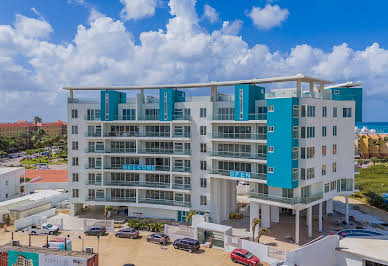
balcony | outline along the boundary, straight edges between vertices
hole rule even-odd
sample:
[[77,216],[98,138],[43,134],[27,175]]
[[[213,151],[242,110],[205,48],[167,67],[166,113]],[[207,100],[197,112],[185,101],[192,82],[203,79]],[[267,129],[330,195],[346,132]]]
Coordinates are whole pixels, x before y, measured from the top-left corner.
[[99,115],[85,115],[84,118],[85,120],[90,121],[101,121],[101,116]]
[[86,137],[101,137],[101,132],[85,132],[84,135]]
[[[215,169],[212,169],[208,170],[209,175],[210,174],[217,174],[230,177],[242,178],[249,179],[254,179],[265,180],[267,179],[267,175],[264,173],[263,173],[243,172],[231,170]],[[240,176],[232,175],[231,176],[231,172],[238,173],[244,173],[245,176],[241,175]],[[251,177],[247,177],[247,173],[249,176]]]
[[160,118],[159,114],[157,115],[145,115],[139,116],[138,120],[147,121],[157,120],[156,121],[160,120]]
[[176,172],[182,172],[191,173],[191,167],[175,166],[173,166],[173,170],[171,171]]
[[92,182],[87,182],[87,185],[94,186],[101,186],[102,184],[102,182],[100,181],[96,181]]
[[[215,114],[209,119],[212,120],[228,120],[232,121],[236,120],[234,114]],[[264,113],[256,114],[248,114],[248,121],[251,120],[267,120],[267,115],[268,114]],[[238,121],[240,121],[239,119]]]
[[85,148],[85,153],[136,153],[136,148],[113,148],[115,149],[109,148],[105,149],[101,149]]
[[136,115],[113,115],[113,120],[117,120],[130,121],[136,120]]
[[91,164],[85,164],[85,169],[98,169],[98,170],[102,169],[102,166],[101,165]]
[[232,158],[240,158],[249,159],[266,160],[266,154],[262,154],[256,153],[258,154],[253,153],[243,152],[238,152],[220,151],[211,151],[207,154],[210,156],[214,156]]
[[187,190],[191,190],[192,187],[191,184],[183,184],[173,183],[172,188],[175,189]]
[[266,134],[258,133],[223,133],[215,132],[217,133],[212,133],[208,134],[209,137],[213,139],[235,139],[254,140],[265,140],[267,139],[267,135]]
[[267,114],[265,113],[257,113],[253,114],[248,114],[248,120],[267,120]]
[[274,201],[291,205],[300,204],[308,204],[323,198],[323,192],[318,193],[313,195],[297,198],[299,197],[289,198],[274,195],[270,195],[261,193],[254,191],[250,191],[249,194],[250,197],[260,199]]
[[[135,171],[165,171],[169,172],[170,170],[170,166],[158,165],[106,165],[105,164],[104,169],[111,170],[119,170],[128,171],[126,170]],[[131,166],[132,167],[127,167],[127,166]]]
[[189,132],[174,132],[172,136],[172,137],[177,138],[189,138],[191,137],[191,133]]
[[135,182],[123,181],[113,181],[109,180],[111,181],[106,181],[105,180],[104,185],[111,186],[121,186],[140,187],[149,187],[164,188],[168,188],[170,187],[170,183],[163,183],[149,182],[133,181]]
[[191,207],[191,202],[181,201],[172,200],[160,199],[142,198],[140,200],[139,198],[139,203],[153,204],[160,205],[176,206],[185,207]]
[[173,120],[186,120],[191,121],[192,119],[191,115],[173,115],[172,121]]
[[161,149],[138,149],[138,153],[141,154],[165,154],[182,155],[191,155],[191,150],[179,150]]

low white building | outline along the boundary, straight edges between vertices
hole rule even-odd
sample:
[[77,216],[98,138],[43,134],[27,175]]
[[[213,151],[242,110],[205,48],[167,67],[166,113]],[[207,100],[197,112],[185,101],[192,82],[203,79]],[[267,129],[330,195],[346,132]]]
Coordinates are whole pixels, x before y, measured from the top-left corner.
[[0,168],[0,201],[3,201],[14,198],[20,195],[20,179],[25,177],[25,168],[23,167],[4,167]]

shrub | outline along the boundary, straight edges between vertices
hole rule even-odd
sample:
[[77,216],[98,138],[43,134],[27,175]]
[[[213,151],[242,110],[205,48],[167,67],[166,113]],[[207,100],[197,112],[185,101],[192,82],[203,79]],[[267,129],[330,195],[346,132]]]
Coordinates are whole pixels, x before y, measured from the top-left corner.
[[368,191],[363,194],[366,196],[366,197],[369,204],[375,207],[383,209],[388,211],[388,204],[387,204],[382,196],[373,191]]

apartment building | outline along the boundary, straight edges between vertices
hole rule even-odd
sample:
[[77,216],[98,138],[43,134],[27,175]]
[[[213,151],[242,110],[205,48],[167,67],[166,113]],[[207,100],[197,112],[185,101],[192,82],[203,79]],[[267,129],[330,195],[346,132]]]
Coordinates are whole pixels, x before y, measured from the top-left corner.
[[0,136],[16,137],[24,133],[33,133],[39,129],[43,129],[47,135],[52,136],[64,136],[67,132],[67,125],[65,122],[58,120],[54,122],[37,123],[37,124],[33,123],[23,120],[12,123],[0,123]]
[[24,180],[25,176],[25,168],[23,167],[0,167],[0,202],[15,198],[16,197],[20,196],[21,192],[20,188],[21,186],[21,179]]
[[[281,212],[291,212],[295,215],[296,241],[299,242],[299,214],[305,211],[309,222],[309,236],[312,228],[312,207],[319,208],[320,217],[324,206],[328,213],[332,212],[332,197],[339,195],[349,196],[353,193],[354,170],[353,159],[354,155],[353,134],[355,119],[355,100],[333,100],[331,90],[323,88],[329,81],[298,75],[294,76],[240,81],[147,86],[66,88],[71,93],[68,102],[69,187],[72,213],[76,214],[84,205],[108,205],[126,208],[130,216],[154,217],[184,221],[189,209],[209,214],[213,221],[218,223],[229,218],[229,213],[236,210],[237,197],[236,188],[237,181],[250,182],[250,219],[261,216],[263,226],[270,227],[273,222],[278,222]],[[288,82],[296,85],[294,89],[282,89],[265,92],[264,83]],[[95,90],[100,100],[84,100],[74,97],[74,91]],[[187,96],[184,91],[189,88],[209,88],[210,96]],[[235,92],[228,95],[219,93],[219,87],[229,87]],[[159,96],[145,96],[147,90],[159,90]],[[135,97],[129,97],[122,91],[138,91]],[[308,90],[303,91],[301,86],[308,83]]]

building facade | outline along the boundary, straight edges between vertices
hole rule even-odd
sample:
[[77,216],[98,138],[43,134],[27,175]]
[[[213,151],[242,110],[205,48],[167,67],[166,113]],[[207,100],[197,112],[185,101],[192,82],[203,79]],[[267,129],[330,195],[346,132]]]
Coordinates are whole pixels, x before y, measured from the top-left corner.
[[21,179],[24,180],[25,174],[25,168],[23,167],[1,167],[0,170],[0,201],[4,201],[15,198],[16,197],[20,195],[21,191],[20,189]]
[[[156,217],[184,221],[189,209],[209,214],[213,221],[218,223],[229,218],[229,214],[236,210],[237,197],[236,188],[237,181],[250,182],[250,219],[261,216],[263,226],[270,227],[272,222],[277,222],[281,211],[292,210],[299,226],[299,212],[306,209],[311,221],[312,206],[319,205],[322,215],[322,203],[326,206],[328,212],[332,212],[332,197],[339,195],[349,195],[353,193],[354,168],[353,163],[354,154],[353,133],[355,121],[355,101],[333,100],[331,91],[323,88],[326,81],[298,75],[290,77],[244,81],[201,84],[184,84],[157,86],[106,88],[65,88],[71,91],[68,106],[69,188],[73,215],[84,205],[108,205],[128,208],[128,216]],[[99,101],[82,100],[73,97],[73,90],[100,90]],[[266,93],[262,83],[296,82],[296,89],[273,90]],[[211,91],[210,96],[185,96],[184,88],[209,87]],[[228,95],[219,93],[217,87],[233,86],[234,93]],[[133,99],[120,91],[138,89],[139,93]],[[159,96],[145,96],[144,91],[150,89],[159,89]],[[309,91],[302,91],[302,82],[309,83]]]
[[26,121],[18,121],[14,123],[0,123],[0,136],[15,137],[25,133],[33,133],[39,129],[43,129],[47,135],[52,136],[64,136],[67,132],[67,123],[62,121],[58,120],[54,122],[37,123],[37,124]]

